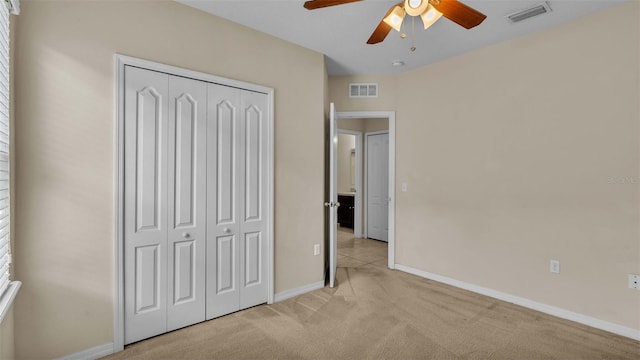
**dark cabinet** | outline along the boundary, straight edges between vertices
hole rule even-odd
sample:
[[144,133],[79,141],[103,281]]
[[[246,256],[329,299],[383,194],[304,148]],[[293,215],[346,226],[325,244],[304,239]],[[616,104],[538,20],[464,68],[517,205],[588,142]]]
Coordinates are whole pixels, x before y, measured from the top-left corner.
[[354,195],[338,195],[338,201],[340,204],[337,211],[338,215],[338,223],[341,225],[339,226],[353,229],[354,225]]

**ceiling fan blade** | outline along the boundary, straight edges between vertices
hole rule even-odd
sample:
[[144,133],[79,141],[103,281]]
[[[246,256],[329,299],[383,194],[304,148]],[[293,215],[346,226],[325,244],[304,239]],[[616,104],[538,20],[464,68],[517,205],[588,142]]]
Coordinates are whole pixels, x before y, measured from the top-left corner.
[[397,6],[402,6],[404,2],[400,2],[399,4],[393,5],[385,15],[376,28],[368,40],[366,44],[376,44],[382,42],[390,32],[392,28],[391,26],[387,24],[384,20],[393,10]]
[[486,16],[478,11],[456,0],[440,0],[431,2],[431,4],[447,18],[452,21],[462,26],[467,29],[473,28],[483,22]]
[[363,0],[309,0],[311,1],[306,1],[304,4],[304,8],[310,10],[327,7],[338,5],[346,4],[348,3],[361,1]]
[[376,44],[381,42],[385,39],[388,34],[392,29],[392,27],[387,24],[383,21],[381,21],[374,31],[370,37],[367,42],[367,44]]

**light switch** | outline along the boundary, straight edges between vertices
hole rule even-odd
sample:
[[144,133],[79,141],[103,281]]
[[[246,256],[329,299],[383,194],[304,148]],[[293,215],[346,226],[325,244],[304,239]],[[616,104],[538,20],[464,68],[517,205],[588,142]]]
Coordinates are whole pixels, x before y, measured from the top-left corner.
[[408,190],[408,186],[406,182],[402,182],[401,187],[402,192],[407,192]]

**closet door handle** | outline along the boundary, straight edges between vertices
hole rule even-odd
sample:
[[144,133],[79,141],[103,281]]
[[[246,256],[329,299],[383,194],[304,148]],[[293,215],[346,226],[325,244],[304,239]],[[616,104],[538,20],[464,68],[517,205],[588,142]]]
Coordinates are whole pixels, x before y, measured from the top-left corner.
[[185,238],[189,238],[190,236],[190,234],[186,232],[182,233],[182,236]]
[[230,234],[231,233],[231,229],[229,228],[224,228],[223,231],[223,233],[228,234]]

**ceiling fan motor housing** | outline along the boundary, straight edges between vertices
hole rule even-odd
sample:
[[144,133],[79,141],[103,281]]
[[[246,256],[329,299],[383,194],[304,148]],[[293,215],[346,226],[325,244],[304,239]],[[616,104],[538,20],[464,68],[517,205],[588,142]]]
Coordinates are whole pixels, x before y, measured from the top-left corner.
[[405,0],[404,7],[407,14],[411,16],[418,16],[424,13],[429,5],[429,0]]

